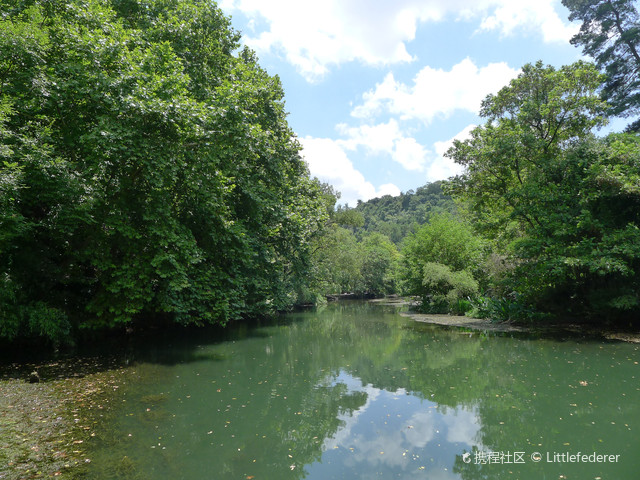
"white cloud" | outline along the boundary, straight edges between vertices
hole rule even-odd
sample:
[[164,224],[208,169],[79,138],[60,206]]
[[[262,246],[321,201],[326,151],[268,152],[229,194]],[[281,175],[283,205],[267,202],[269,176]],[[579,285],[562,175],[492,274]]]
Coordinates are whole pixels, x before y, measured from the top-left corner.
[[427,157],[428,151],[413,138],[401,138],[395,143],[395,148],[392,154],[392,159],[401,164],[406,170],[423,171]]
[[[463,169],[451,160],[442,156],[455,139],[464,139],[474,126],[469,126],[453,138],[434,144],[435,154],[418,141],[406,124],[417,121],[429,125],[435,118],[446,117],[459,110],[475,113],[479,110],[482,99],[488,94],[496,92],[519,73],[505,64],[492,64],[479,68],[470,59],[465,59],[448,71],[439,70],[426,67],[418,73],[411,86],[397,82],[390,73],[382,83],[363,95],[363,103],[353,109],[352,115],[370,123],[353,126],[343,123],[336,125],[342,139],[313,139],[309,137],[304,141],[305,153],[313,174],[333,184],[344,196],[344,201],[351,203],[356,199],[364,200],[385,194],[397,194],[401,192],[392,184],[377,189],[365,179],[361,172],[354,168],[346,152],[362,150],[369,155],[382,155],[399,164],[406,170],[414,172],[425,172],[425,181],[442,180],[461,173]],[[371,123],[377,117],[383,115],[393,117],[383,123]]]
[[392,73],[388,74],[383,81],[372,90],[363,94],[363,103],[353,108],[352,115],[357,118],[370,119],[384,112],[397,115],[404,120],[420,120],[427,124],[431,123],[436,117],[448,117],[458,110],[468,111],[474,114],[478,112],[482,101],[487,94],[496,92],[518,75],[518,70],[512,69],[504,62],[492,63],[480,68],[467,58],[452,67],[450,71],[425,67],[416,75],[411,86],[396,81]]
[[282,53],[288,62],[296,66],[302,75],[312,81],[320,78],[328,72],[329,66],[357,60],[372,65],[380,65],[411,61],[413,57],[407,52],[406,43],[414,38],[418,19],[424,15],[420,12],[404,13],[401,5],[381,0],[375,2],[360,0],[353,1],[327,0],[320,2],[303,2],[292,0],[227,0],[220,6],[228,12],[241,11],[250,18],[258,18],[267,22],[268,29],[255,36],[247,36],[244,41],[259,52],[269,51]]
[[399,196],[402,192],[396,185],[392,183],[385,184],[381,184],[377,191],[376,197],[381,197],[387,195],[394,196]]
[[484,17],[480,26],[480,30],[498,30],[503,36],[510,36],[518,29],[538,30],[542,33],[543,39],[546,43],[561,42],[567,43],[574,34],[579,30],[579,26],[565,23],[557,13],[558,1],[548,0],[544,1],[536,0],[522,0],[514,1],[507,1],[496,7],[492,14]]
[[472,124],[468,126],[449,140],[434,143],[434,148],[438,156],[430,164],[427,169],[427,179],[431,182],[438,180],[442,180],[459,174],[463,172],[464,168],[443,155],[453,144],[454,140],[464,141],[465,139],[470,138],[470,132],[477,126]]
[[303,149],[302,154],[309,166],[311,176],[332,184],[341,194],[340,203],[347,203],[352,206],[356,204],[358,199],[365,201],[377,197],[385,195],[400,195],[400,189],[392,184],[384,184],[377,189],[370,182],[366,181],[362,173],[355,168],[342,147],[334,139],[306,137],[299,139]]
[[540,32],[545,42],[567,41],[575,28],[565,23],[558,13],[560,0],[396,0],[392,2],[385,0],[325,0],[321,2],[302,2],[294,0],[223,0],[218,4],[227,13],[241,12],[252,20],[266,25],[266,29],[259,33],[245,32],[245,42],[260,53],[267,51],[280,53],[310,81],[321,79],[329,70],[330,66],[355,61],[378,66],[412,61],[413,57],[408,53],[407,46],[415,37],[419,23],[441,21],[447,16],[468,21],[478,20],[480,31],[497,31],[506,36],[522,30]]
[[356,127],[350,127],[345,124],[340,124],[336,127],[339,133],[340,133],[348,138],[340,142],[347,150],[356,150],[358,147],[362,147],[370,153],[386,152],[391,153],[397,140],[402,137],[398,123],[393,118],[388,122],[383,124],[371,125],[364,125]]
[[415,171],[424,171],[428,151],[413,138],[405,136],[402,132],[398,123],[395,119],[391,119],[386,123],[371,125],[363,125],[356,127],[349,127],[345,124],[340,124],[336,127],[340,133],[348,138],[337,142],[346,149],[351,150],[363,148],[369,153],[386,153],[396,162],[402,165],[406,170]]

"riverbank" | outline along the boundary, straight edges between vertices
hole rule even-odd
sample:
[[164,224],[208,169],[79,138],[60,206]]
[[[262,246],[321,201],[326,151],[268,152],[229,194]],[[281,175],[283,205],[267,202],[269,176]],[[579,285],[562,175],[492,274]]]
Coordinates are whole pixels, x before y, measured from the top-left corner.
[[480,331],[499,332],[543,333],[552,334],[558,334],[565,333],[573,335],[583,335],[591,337],[640,344],[640,332],[615,331],[589,326],[568,323],[546,324],[542,326],[537,325],[533,326],[502,322],[496,322],[486,319],[480,319],[463,316],[457,316],[445,314],[423,314],[415,312],[401,312],[400,315],[419,322],[450,327],[456,327]]
[[399,314],[418,322],[434,324],[443,326],[469,328],[475,330],[502,332],[525,332],[529,329],[512,324],[501,322],[495,322],[485,319],[479,319],[463,316],[456,316],[445,314],[424,314],[409,312],[403,312]]
[[[635,331],[613,330],[590,325],[563,322],[549,323],[542,325],[525,325],[514,323],[493,321],[489,319],[481,319],[464,316],[459,316],[447,314],[425,314],[409,310],[405,312],[400,312],[400,315],[411,319],[417,322],[482,331],[497,332],[548,333],[552,334],[565,333],[588,336],[596,338],[600,337],[605,340],[613,340],[640,344],[640,332]],[[401,307],[406,306],[410,308],[418,306],[420,302],[410,298],[394,296],[370,300],[371,303]]]
[[55,362],[36,366],[42,378],[38,383],[28,383],[29,374],[23,365],[5,369],[0,379],[0,480],[12,480],[54,478],[77,480],[86,478],[86,467],[92,460],[86,449],[96,435],[96,428],[114,393],[125,380],[121,369],[105,369],[101,364],[97,371],[87,372],[88,368],[95,371],[98,365],[86,361],[67,364]]

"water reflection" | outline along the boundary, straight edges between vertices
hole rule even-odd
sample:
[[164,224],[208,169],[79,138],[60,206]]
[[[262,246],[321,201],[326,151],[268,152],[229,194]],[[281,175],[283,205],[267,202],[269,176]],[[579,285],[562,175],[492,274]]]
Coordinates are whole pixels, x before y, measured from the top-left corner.
[[[260,327],[244,335],[217,342],[182,342],[171,348],[171,358],[186,360],[169,362],[138,361],[130,371],[132,378],[102,433],[95,441],[91,478],[188,479],[212,478],[261,479],[426,478],[430,479],[575,478],[634,478],[640,441],[635,432],[640,426],[640,353],[636,345],[575,340],[559,341],[464,333],[416,323],[399,316],[393,308],[359,304],[337,304],[323,310],[292,315],[280,324]],[[621,454],[618,464],[517,463],[477,464],[464,453],[569,451]],[[156,351],[169,349],[155,345]]]
[[342,371],[335,381],[348,385],[350,391],[359,391],[367,393],[367,402],[353,413],[340,415],[342,425],[335,435],[325,440],[321,460],[307,468],[311,478],[371,478],[376,475],[385,478],[417,478],[426,476],[430,478],[458,478],[452,472],[456,453],[461,452],[463,447],[469,449],[474,443],[479,427],[479,418],[473,410],[465,408],[441,410],[435,402],[422,399],[402,389],[392,392],[368,385]]

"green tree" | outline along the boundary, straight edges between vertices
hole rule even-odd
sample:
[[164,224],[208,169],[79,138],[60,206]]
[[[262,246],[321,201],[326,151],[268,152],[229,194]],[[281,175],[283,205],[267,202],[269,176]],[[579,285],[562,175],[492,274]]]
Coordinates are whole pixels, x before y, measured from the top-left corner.
[[[632,0],[562,0],[563,5],[571,11],[569,19],[583,21],[580,30],[571,40],[572,44],[582,47],[584,54],[593,58],[601,70],[607,75],[602,91],[604,99],[609,102],[612,115],[632,116],[640,113],[640,18],[636,2]],[[636,122],[629,128],[638,130],[640,123]]]
[[362,266],[363,262],[362,249],[353,232],[333,223],[327,229],[324,235],[318,239],[318,245],[316,253],[316,261],[319,276],[323,281],[323,285],[320,290],[325,294],[335,294],[352,293],[359,294],[363,292]]
[[520,261],[514,273],[515,288],[539,307],[583,317],[604,320],[636,319],[640,308],[640,279],[637,274],[640,263],[640,179],[638,175],[640,164],[640,142],[636,136],[620,134],[600,139],[586,139],[565,151],[562,161],[565,167],[564,180],[555,186],[554,198],[556,207],[545,219],[543,226],[530,231],[527,237],[514,244],[514,250]]
[[135,321],[167,319],[181,323],[222,323],[248,315],[272,313],[293,303],[309,264],[311,241],[327,217],[322,189],[310,179],[293,134],[287,124],[281,83],[261,69],[253,52],[240,48],[238,34],[214,3],[187,0],[34,2],[2,2],[3,17],[0,21],[0,133],[2,140],[0,236],[3,322],[1,333],[10,337],[21,334],[54,337],[57,325],[63,337],[70,326],[111,326]]
[[534,305],[537,309],[589,318],[633,318],[639,305],[637,272],[638,262],[638,193],[637,172],[640,156],[637,137],[630,135],[616,135],[601,139],[594,138],[590,131],[605,122],[604,112],[606,107],[596,94],[601,76],[591,66],[582,62],[558,70],[540,65],[524,67],[523,73],[495,96],[489,96],[483,104],[482,114],[489,119],[487,124],[476,128],[468,141],[455,143],[447,155],[466,167],[466,171],[453,182],[452,191],[468,203],[478,228],[494,238],[513,266],[506,276],[507,285],[522,303]]
[[487,119],[486,124],[473,129],[470,140],[456,141],[446,155],[467,169],[450,184],[450,192],[467,200],[470,213],[477,228],[505,244],[532,228],[540,227],[555,205],[553,190],[562,180],[563,170],[560,154],[565,146],[582,138],[594,128],[606,124],[605,107],[596,92],[603,78],[592,65],[580,62],[558,69],[538,63],[524,65],[520,75],[496,95],[489,95],[483,102],[480,114]]
[[415,234],[408,236],[403,245],[402,252],[402,265],[403,289],[406,294],[422,296],[425,307],[430,303],[434,294],[439,295],[443,294],[441,289],[434,289],[434,285],[429,281],[425,281],[426,269],[432,270],[427,266],[439,265],[449,273],[453,283],[454,277],[458,272],[464,272],[465,282],[467,278],[482,277],[485,244],[482,239],[474,234],[470,225],[448,214],[433,215],[429,222],[418,229]]
[[370,294],[377,296],[396,293],[397,289],[397,278],[400,256],[396,246],[391,242],[389,238],[379,233],[374,233],[366,236],[361,243],[361,249],[363,257],[361,271],[364,292]]
[[433,313],[449,313],[463,314],[472,307],[469,301],[472,297],[476,296],[479,288],[478,283],[468,271],[452,271],[448,266],[438,263],[432,262],[428,262],[424,265],[423,274],[424,274],[422,283],[424,288],[423,309]]
[[343,208],[339,206],[333,217],[334,221],[338,224],[344,227],[350,227],[355,230],[364,225],[364,218],[363,214],[359,211],[355,209],[346,207]]
[[442,190],[443,182],[439,181],[419,187],[415,191],[411,190],[396,196],[387,195],[360,203],[353,209],[339,208],[338,212],[342,211],[355,212],[363,217],[363,225],[360,221],[350,222],[352,226],[355,222],[356,233],[375,232],[387,236],[397,245],[420,225],[424,224],[431,213],[455,212],[456,208],[450,196],[444,194]]

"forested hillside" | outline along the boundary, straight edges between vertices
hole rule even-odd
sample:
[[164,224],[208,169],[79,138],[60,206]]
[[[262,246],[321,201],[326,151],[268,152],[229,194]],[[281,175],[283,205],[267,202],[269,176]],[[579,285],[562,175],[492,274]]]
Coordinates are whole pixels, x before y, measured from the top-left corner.
[[[452,198],[443,192],[443,181],[438,181],[418,187],[415,191],[410,190],[397,196],[388,195],[363,202],[359,201],[351,214],[345,213],[348,209],[340,206],[337,208],[338,218],[344,218],[345,223],[356,221],[356,226],[361,228],[363,232],[376,232],[388,236],[394,243],[398,244],[419,225],[424,224],[432,213],[456,212],[456,208]],[[362,220],[359,219],[357,214],[362,214]]]
[[[385,196],[364,202],[359,201],[356,207],[352,208],[339,205],[335,208],[330,208],[330,215],[323,234],[317,239],[309,278],[316,279],[310,283],[307,300],[313,302],[323,301],[325,296],[348,293],[363,296],[375,296],[404,293],[407,279],[402,266],[403,257],[401,253],[405,240],[413,235],[424,225],[438,218],[457,219],[457,208],[451,197],[443,192],[443,182],[434,182],[396,196]],[[325,186],[328,197],[333,203],[338,200],[339,194],[329,187]]]

